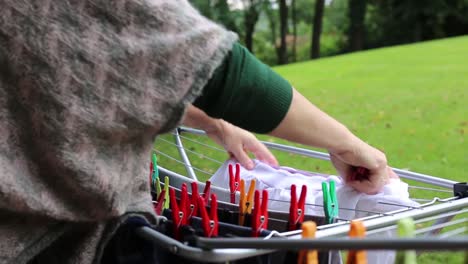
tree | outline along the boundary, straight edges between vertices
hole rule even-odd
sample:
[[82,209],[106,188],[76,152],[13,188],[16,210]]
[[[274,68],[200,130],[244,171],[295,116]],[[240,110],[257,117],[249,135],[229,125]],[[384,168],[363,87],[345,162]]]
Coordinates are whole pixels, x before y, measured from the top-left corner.
[[[238,25],[237,25],[235,20],[236,12],[230,10],[229,5],[227,0],[216,0],[213,5],[211,13],[212,13],[212,18],[216,21],[221,23],[228,29],[235,32],[240,33],[240,31]],[[206,2],[211,2],[209,1],[203,0]]]
[[262,0],[246,0],[248,1],[243,1],[244,7],[245,8],[244,15],[245,37],[245,45],[248,50],[253,53],[253,35],[255,30],[255,26],[258,20],[260,12],[261,4]]
[[292,14],[293,35],[292,53],[293,61],[296,61],[297,59],[296,44],[297,46],[297,23],[298,23],[297,19],[296,0],[292,0],[291,4]]
[[320,55],[320,38],[322,31],[322,25],[324,10],[324,4],[325,4],[324,0],[316,0],[315,5],[315,10],[313,23],[312,38],[311,47],[310,58],[313,59],[318,58]]
[[348,34],[349,40],[349,47],[351,51],[356,51],[364,49],[364,43],[365,29],[364,20],[366,13],[367,0],[349,0],[349,7],[348,11],[350,23]]
[[285,64],[288,62],[287,51],[287,43],[286,39],[288,31],[288,7],[286,1],[287,0],[279,0],[279,4],[280,26],[280,45],[278,55],[278,64]]
[[230,10],[229,3],[228,5],[228,0],[190,0],[189,2],[198,9],[201,14],[210,19],[224,25],[228,29],[241,35],[244,33],[240,29],[239,24],[241,24],[237,22],[239,16],[239,12],[237,11]]

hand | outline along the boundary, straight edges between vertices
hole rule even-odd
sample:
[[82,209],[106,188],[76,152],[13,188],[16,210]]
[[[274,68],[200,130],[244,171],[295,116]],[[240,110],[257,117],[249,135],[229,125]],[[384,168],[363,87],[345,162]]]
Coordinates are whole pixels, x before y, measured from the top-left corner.
[[[341,176],[345,179],[346,183],[358,191],[368,194],[377,194],[389,180],[389,178],[399,178],[396,175],[387,164],[387,160],[385,154],[357,138],[353,138],[352,142],[343,150],[335,151],[329,151],[331,156],[331,161]],[[363,167],[369,170],[368,179],[361,180],[357,179],[351,179],[350,175],[353,167]]]
[[278,162],[272,153],[251,133],[227,122],[223,120],[219,119],[219,124],[214,130],[206,131],[208,136],[217,143],[225,148],[228,153],[244,167],[250,170],[254,168],[254,163],[248,155],[249,152],[253,153],[256,159],[273,166],[277,166]]

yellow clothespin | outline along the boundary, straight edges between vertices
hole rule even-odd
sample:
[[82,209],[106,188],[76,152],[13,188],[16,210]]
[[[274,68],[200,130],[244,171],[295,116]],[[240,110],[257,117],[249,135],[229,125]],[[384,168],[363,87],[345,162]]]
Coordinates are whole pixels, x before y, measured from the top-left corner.
[[[358,250],[354,251],[349,251],[347,259],[347,264],[367,264],[367,256],[366,251],[362,250]],[[350,227],[349,236],[353,238],[365,238],[366,234],[366,229],[364,225],[361,221],[355,220],[351,222]]]
[[[404,237],[411,238],[415,236],[415,225],[414,221],[410,218],[404,218],[406,219],[401,219],[397,224],[397,232],[399,237]],[[417,256],[415,251],[413,250],[407,250],[405,251],[400,251],[398,252],[396,257],[395,264],[417,264]]]
[[[301,250],[298,255],[298,259],[297,263],[300,264],[318,264],[318,254],[317,250]],[[302,230],[302,238],[315,238],[316,231],[317,227],[315,222],[311,221],[305,221],[307,222],[303,222],[301,226]]]
[[169,209],[170,205],[169,192],[169,177],[167,176],[165,176],[164,181],[165,200],[164,208],[167,209]]
[[243,227],[245,220],[245,215],[247,214],[251,214],[253,202],[253,197],[255,189],[256,181],[254,180],[251,181],[248,193],[246,196],[245,189],[245,181],[241,178],[240,185],[240,191],[239,212],[239,225]]

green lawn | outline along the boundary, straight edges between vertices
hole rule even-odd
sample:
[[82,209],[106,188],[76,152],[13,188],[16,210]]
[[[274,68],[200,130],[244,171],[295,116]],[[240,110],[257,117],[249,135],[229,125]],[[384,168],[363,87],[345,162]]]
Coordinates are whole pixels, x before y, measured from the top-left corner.
[[302,93],[319,107],[349,127],[353,132],[373,145],[385,151],[392,166],[456,180],[467,180],[466,166],[468,165],[468,143],[466,139],[468,124],[468,37],[457,38],[369,51],[274,68],[285,77]]
[[[319,107],[349,127],[356,135],[385,152],[391,166],[458,181],[467,181],[468,145],[466,134],[468,130],[468,37],[455,38],[410,45],[379,49],[284,66],[274,69],[286,78],[303,94]],[[275,152],[281,164],[314,171],[334,173],[328,162],[318,162],[288,154]],[[462,263],[462,254],[424,254],[420,259],[420,263]],[[188,142],[188,148],[222,161],[226,158],[225,154],[215,150],[211,152],[202,146]],[[205,158],[190,154],[194,161],[196,167],[211,172],[216,169],[217,164]],[[177,166],[168,159],[160,156],[161,164],[183,173],[183,168]],[[165,141],[158,140],[155,148],[167,153],[172,151]],[[414,192],[416,196],[429,197],[439,195],[426,192]],[[261,136],[262,139],[278,142],[282,141]]]

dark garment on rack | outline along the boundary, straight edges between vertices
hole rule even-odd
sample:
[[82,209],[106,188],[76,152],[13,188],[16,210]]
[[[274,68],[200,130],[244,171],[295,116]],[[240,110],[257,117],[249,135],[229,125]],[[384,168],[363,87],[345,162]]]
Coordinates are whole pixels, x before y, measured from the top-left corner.
[[159,257],[158,250],[153,244],[148,242],[142,238],[137,236],[135,232],[136,227],[149,226],[149,224],[140,218],[131,218],[119,228],[107,245],[103,253],[101,261],[102,264],[152,264],[167,263],[160,260]]
[[[184,258],[176,254],[171,253],[163,248],[137,235],[135,231],[138,228],[144,226],[151,227],[155,230],[168,236],[172,235],[172,221],[160,221],[159,226],[150,226],[147,222],[140,218],[131,218],[119,228],[104,251],[101,264],[161,264],[165,263],[178,264],[202,264],[207,262],[199,262]],[[297,252],[292,252],[278,251],[274,253],[232,261],[229,263],[242,264],[285,264],[297,262]],[[194,246],[195,236],[202,235],[201,222],[201,218],[193,217],[191,226],[184,226],[181,230],[183,239],[189,245]],[[251,232],[250,228],[220,222],[219,231],[220,236],[231,237],[250,236]],[[319,252],[319,259],[321,264],[328,264],[328,252]],[[332,252],[332,256],[333,264],[337,264],[342,263],[337,252]],[[270,234],[270,231],[265,230],[261,232],[261,236],[266,236]],[[170,215],[170,212],[166,212],[165,215]]]
[[[202,264],[206,262],[199,262],[184,258],[175,254],[173,254],[147,240],[138,236],[135,231],[138,227],[146,226],[151,227],[149,224],[140,218],[132,218],[120,227],[106,247],[102,259],[101,264],[161,264],[165,263],[178,264]],[[193,237],[202,233],[201,228],[201,222],[199,218],[193,221],[192,226],[186,226],[181,229],[182,235],[190,246]],[[250,235],[250,228],[220,223],[220,233],[229,236]],[[270,264],[272,257],[268,256],[261,256],[248,258],[232,262],[230,263],[245,264]],[[159,225],[151,228],[157,231],[170,236],[172,233],[172,221],[162,221]],[[265,231],[261,235],[267,235],[270,233]]]

